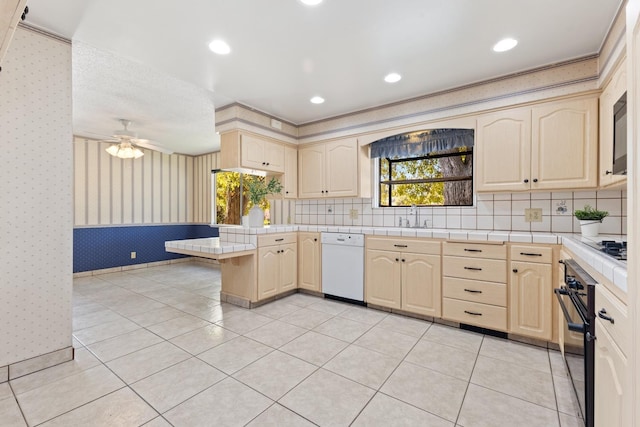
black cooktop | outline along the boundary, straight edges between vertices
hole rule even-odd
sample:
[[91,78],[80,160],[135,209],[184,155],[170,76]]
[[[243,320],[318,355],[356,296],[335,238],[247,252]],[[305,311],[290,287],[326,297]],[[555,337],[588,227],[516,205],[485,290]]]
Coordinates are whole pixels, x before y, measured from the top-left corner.
[[623,261],[627,261],[627,242],[625,241],[603,240],[597,244],[599,249],[604,253],[618,260]]

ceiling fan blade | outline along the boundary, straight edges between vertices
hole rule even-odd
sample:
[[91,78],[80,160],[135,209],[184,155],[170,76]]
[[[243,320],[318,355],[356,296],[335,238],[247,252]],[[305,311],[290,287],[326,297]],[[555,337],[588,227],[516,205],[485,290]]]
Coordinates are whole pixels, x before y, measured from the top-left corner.
[[144,148],[160,152],[166,154],[173,154],[173,151],[163,147],[150,143],[150,141],[145,139],[132,139],[131,142],[135,145]]

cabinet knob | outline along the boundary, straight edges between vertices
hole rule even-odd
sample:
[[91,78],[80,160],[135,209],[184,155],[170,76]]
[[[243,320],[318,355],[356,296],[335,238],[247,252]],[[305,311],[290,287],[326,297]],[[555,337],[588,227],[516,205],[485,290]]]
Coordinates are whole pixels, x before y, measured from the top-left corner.
[[397,262],[401,260],[399,258],[395,258],[396,263]]
[[285,194],[289,194],[289,191],[285,191]]
[[608,175],[613,174],[613,172],[608,170],[604,172],[606,173],[604,174]]
[[318,239],[316,238],[314,238],[314,242],[317,242]]
[[405,262],[405,259],[400,260],[403,262]]
[[323,194],[326,192],[323,190],[321,190],[321,193]]
[[538,179],[536,178],[532,180],[534,181],[532,182],[537,183],[538,181]]
[[528,183],[529,181],[530,180],[526,179],[525,178],[524,183]]
[[512,269],[513,273],[518,273],[518,269],[513,269],[513,271]]

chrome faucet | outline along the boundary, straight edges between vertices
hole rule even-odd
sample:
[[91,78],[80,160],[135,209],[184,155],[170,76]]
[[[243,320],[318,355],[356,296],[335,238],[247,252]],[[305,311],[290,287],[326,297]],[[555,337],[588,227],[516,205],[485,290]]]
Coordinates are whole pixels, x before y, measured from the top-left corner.
[[412,204],[410,210],[409,215],[414,215],[414,223],[413,227],[415,228],[419,228],[420,227],[419,220],[419,213],[417,208],[415,204]]

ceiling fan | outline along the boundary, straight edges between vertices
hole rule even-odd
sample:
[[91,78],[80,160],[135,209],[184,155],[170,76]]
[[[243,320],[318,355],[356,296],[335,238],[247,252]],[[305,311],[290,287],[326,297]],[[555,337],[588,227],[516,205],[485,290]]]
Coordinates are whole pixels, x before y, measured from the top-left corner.
[[105,150],[111,155],[118,158],[127,159],[131,158],[136,159],[141,157],[145,154],[139,147],[161,152],[167,154],[171,154],[174,152],[150,143],[150,141],[146,139],[137,138],[137,134],[129,130],[128,127],[132,122],[127,119],[117,119],[122,125],[124,127],[113,132],[112,138],[103,140],[106,142],[114,142]]

